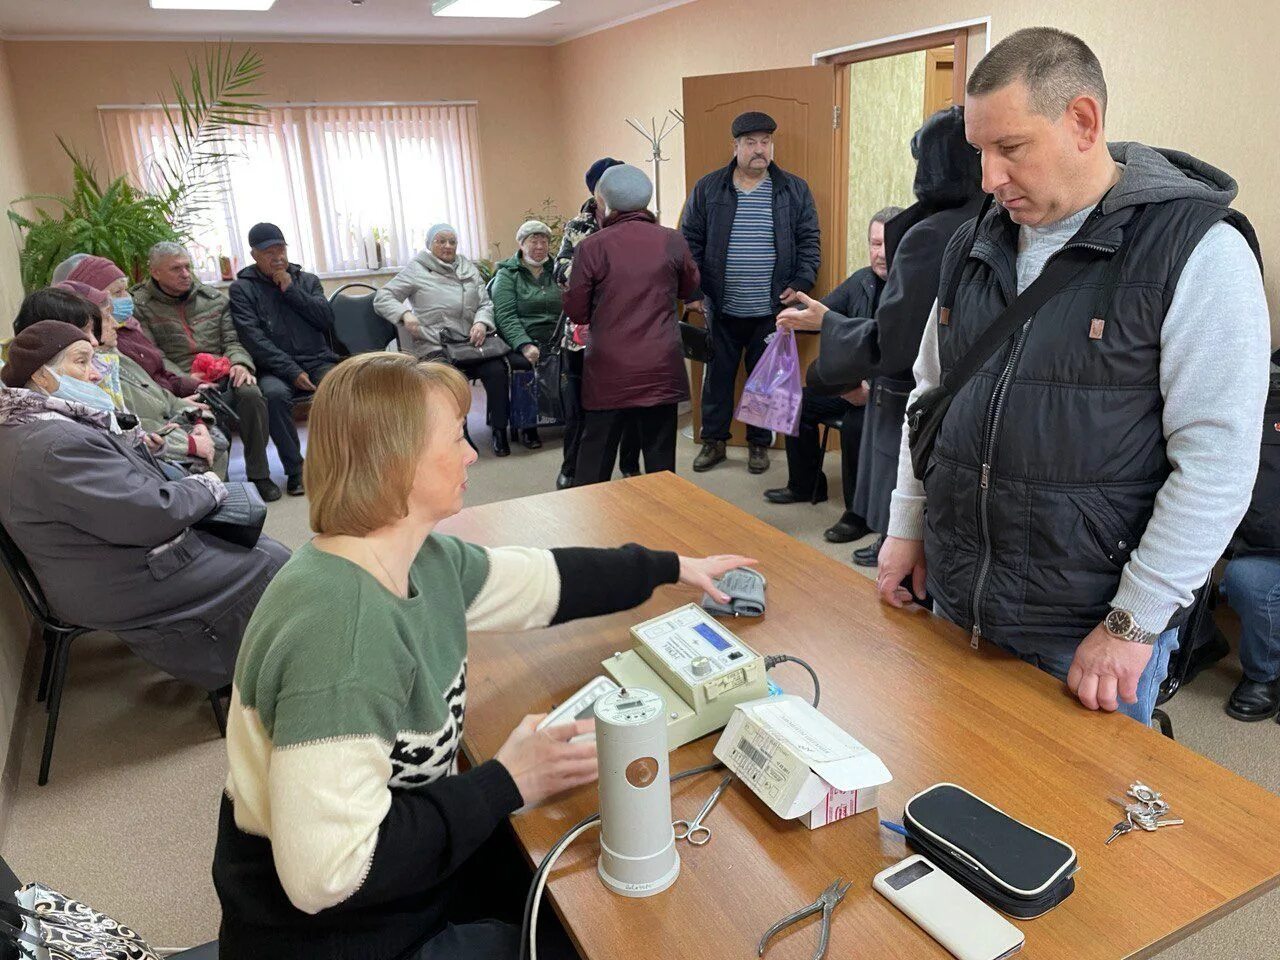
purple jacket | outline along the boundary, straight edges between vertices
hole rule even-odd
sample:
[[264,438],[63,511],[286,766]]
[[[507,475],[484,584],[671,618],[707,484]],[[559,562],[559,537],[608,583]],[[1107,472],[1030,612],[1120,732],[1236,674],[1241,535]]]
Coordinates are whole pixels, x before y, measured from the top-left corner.
[[633,408],[681,402],[689,398],[688,379],[677,326],[676,303],[692,299],[699,290],[700,275],[685,238],[677,231],[658,225],[648,210],[611,214],[600,231],[582,240],[575,253],[569,288],[564,297],[564,311],[574,323],[590,326],[591,333],[584,360],[583,407],[590,410]]

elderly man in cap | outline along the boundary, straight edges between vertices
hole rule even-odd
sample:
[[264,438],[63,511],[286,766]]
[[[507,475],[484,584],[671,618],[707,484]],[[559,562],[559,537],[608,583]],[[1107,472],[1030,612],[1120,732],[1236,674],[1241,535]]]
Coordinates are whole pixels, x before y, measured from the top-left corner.
[[[802,179],[784,171],[773,162],[775,121],[765,113],[751,112],[738,116],[731,124],[735,154],[732,163],[701,178],[690,193],[680,225],[702,275],[703,310],[712,338],[714,358],[707,365],[702,394],[702,448],[693,465],[695,472],[707,471],[726,459],[738,366],[743,357],[749,373],[762,355],[777,312],[800,291],[807,292],[814,286],[820,264],[820,229],[810,186]],[[751,425],[747,429],[750,473],[759,474],[768,469],[771,432]]]
[[254,264],[241,270],[229,290],[231,316],[239,337],[255,363],[259,385],[267,401],[270,433],[285,468],[288,494],[298,496],[305,494],[302,477],[303,456],[292,412],[293,404],[313,393],[322,378],[340,359],[331,346],[333,314],[318,277],[289,262],[286,240],[278,225],[260,222],[250,229],[248,239]]

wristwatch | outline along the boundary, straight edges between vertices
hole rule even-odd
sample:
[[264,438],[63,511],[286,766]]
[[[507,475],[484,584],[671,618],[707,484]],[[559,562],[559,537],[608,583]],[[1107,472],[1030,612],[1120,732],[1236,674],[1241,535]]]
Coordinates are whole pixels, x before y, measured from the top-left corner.
[[1119,639],[1145,645],[1152,645],[1159,634],[1144,629],[1138,625],[1131,612],[1118,608],[1112,608],[1103,621],[1103,625],[1107,632]]

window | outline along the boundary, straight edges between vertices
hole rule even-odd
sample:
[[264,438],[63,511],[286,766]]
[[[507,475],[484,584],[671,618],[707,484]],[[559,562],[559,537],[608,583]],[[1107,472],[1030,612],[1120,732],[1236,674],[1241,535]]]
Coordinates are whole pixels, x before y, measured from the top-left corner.
[[[462,252],[476,258],[488,250],[480,179],[475,104],[401,105],[350,105],[270,108],[260,126],[232,128],[227,164],[228,197],[205,215],[194,233],[193,261],[202,279],[218,278],[221,257],[232,258],[241,266],[250,261],[245,238],[252,223],[265,220],[277,223],[289,238],[292,259],[320,273],[360,272],[381,267],[395,268],[406,264],[425,244],[426,229],[438,221],[456,225]],[[99,108],[112,172],[124,172],[146,189],[156,187],[155,170],[173,150],[173,139],[161,109]]]

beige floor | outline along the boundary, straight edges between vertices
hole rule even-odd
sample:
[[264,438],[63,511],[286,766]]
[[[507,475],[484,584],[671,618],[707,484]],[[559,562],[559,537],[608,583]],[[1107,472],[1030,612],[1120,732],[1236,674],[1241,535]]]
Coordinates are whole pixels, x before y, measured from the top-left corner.
[[[109,636],[79,640],[72,662],[50,781],[44,788],[36,786],[44,713],[31,713],[26,729],[18,787],[2,853],[22,878],[37,878],[133,924],[156,946],[190,945],[216,936],[218,905],[209,876],[220,787],[225,773],[225,759],[209,708],[199,693],[149,670]],[[1232,657],[1179,694],[1169,707],[1182,743],[1272,790],[1280,793],[1280,730],[1275,723],[1241,724],[1227,718],[1220,709],[1239,671]],[[765,477],[751,477],[745,470],[745,450],[730,450],[731,462],[700,476],[690,472],[694,444],[681,437],[678,472],[804,542],[841,559],[848,559],[849,547],[826,544],[820,534],[839,514],[835,503],[778,507],[762,502],[761,490],[786,482],[780,452]],[[1272,893],[1159,955],[1166,960],[1233,960],[1280,957],[1280,894]],[[477,504],[549,490],[559,466],[559,444],[551,443],[534,453],[517,446],[509,459],[499,462],[485,449],[472,472],[468,501]],[[293,547],[309,536],[305,501],[287,498],[271,507],[267,532]],[[1133,910],[1160,909],[1159,877],[1152,877],[1149,889],[1134,891]],[[826,462],[832,490],[839,490],[839,456]],[[473,415],[473,436],[487,442],[488,434]]]

